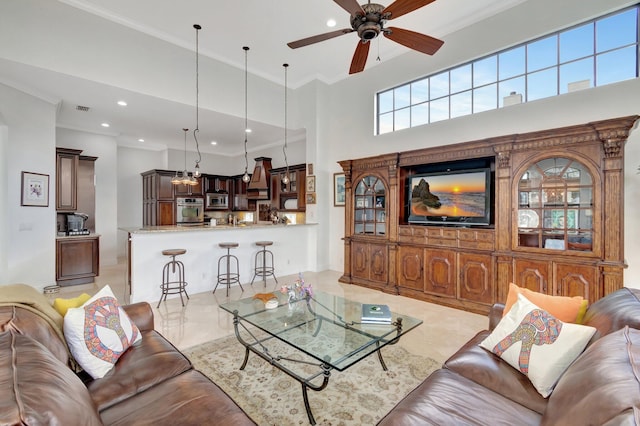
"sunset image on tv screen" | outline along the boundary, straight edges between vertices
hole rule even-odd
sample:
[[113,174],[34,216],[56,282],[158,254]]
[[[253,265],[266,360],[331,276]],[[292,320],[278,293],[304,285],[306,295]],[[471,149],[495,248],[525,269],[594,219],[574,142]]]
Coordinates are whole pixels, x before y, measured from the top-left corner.
[[411,181],[411,214],[418,216],[474,217],[483,217],[485,213],[486,197],[486,176],[484,172],[473,172],[469,173],[415,177]]

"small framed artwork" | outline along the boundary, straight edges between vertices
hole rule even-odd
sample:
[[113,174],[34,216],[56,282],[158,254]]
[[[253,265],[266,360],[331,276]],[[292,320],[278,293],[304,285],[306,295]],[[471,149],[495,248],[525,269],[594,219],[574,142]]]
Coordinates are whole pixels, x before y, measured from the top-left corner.
[[316,190],[316,185],[315,176],[306,176],[306,192],[315,192]]
[[316,194],[314,193],[307,193],[306,196],[306,204],[316,204]]
[[22,173],[21,206],[29,206],[48,207],[49,203],[49,175],[29,172],[23,172]]
[[345,173],[334,173],[334,206],[345,206]]

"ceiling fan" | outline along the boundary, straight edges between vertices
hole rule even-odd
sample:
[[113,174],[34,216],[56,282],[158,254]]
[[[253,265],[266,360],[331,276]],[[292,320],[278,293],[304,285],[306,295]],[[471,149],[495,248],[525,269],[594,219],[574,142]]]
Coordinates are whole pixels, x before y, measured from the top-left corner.
[[430,4],[436,0],[397,0],[390,5],[386,7],[376,3],[358,4],[356,0],[333,0],[337,4],[351,14],[351,27],[314,36],[291,42],[287,44],[290,48],[294,49],[330,39],[353,32],[357,32],[360,39],[357,45],[351,64],[349,74],[357,73],[364,70],[368,55],[370,45],[370,41],[374,39],[381,33],[387,38],[414,50],[431,55],[438,51],[444,42],[438,39],[409,30],[393,27],[385,27],[386,21],[396,18]]

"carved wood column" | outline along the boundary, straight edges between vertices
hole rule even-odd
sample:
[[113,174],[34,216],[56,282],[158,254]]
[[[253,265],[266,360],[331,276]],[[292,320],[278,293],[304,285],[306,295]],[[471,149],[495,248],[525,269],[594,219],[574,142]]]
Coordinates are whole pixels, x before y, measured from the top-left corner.
[[343,239],[344,243],[344,267],[343,274],[339,281],[346,283],[352,283],[351,270],[351,237],[353,234],[353,211],[352,180],[352,176],[351,172],[352,168],[352,160],[339,161],[345,175],[345,188],[344,229],[345,235]]
[[512,237],[511,233],[512,207],[511,182],[512,178],[511,159],[512,143],[504,143],[493,146],[496,153],[496,161],[495,180],[496,180],[494,212],[495,218],[495,231],[496,239],[495,243],[496,255],[496,266],[497,300],[502,301],[506,300],[509,284],[512,280],[512,265],[513,261],[511,256],[500,255],[500,253],[505,253],[510,251]]

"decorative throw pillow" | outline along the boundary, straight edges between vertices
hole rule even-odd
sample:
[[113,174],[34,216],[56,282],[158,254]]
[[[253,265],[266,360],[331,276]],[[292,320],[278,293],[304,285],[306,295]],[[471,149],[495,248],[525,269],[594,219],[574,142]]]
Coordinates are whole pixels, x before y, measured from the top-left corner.
[[553,296],[529,290],[525,288],[521,288],[510,282],[509,290],[504,309],[503,314],[504,317],[515,303],[517,299],[518,294],[522,294],[531,302],[563,322],[576,323],[581,323],[587,309],[588,301],[580,296],[569,297],[565,296]]
[[547,312],[532,303],[522,295],[518,295],[517,301],[507,315],[503,317],[491,334],[479,345],[495,354],[527,376],[539,393],[545,398],[550,395],[557,381],[568,367],[582,352],[596,330],[592,327],[562,322]]
[[95,379],[103,377],[113,366],[121,355],[133,344],[141,339],[141,333],[119,304],[109,286],[105,286],[81,307],[77,308],[70,308],[64,318],[64,332],[70,351],[80,366]]
[[88,293],[83,293],[75,298],[66,299],[60,298],[56,298],[53,303],[53,307],[64,317],[69,308],[76,308],[81,306],[92,297]]

